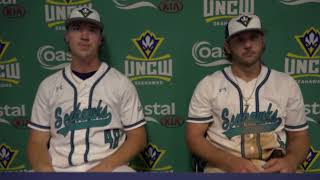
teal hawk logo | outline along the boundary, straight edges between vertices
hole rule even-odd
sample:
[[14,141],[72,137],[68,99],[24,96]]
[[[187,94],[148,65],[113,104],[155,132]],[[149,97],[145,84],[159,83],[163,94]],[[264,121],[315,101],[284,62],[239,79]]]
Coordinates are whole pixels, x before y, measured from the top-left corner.
[[1,144],[0,149],[0,165],[5,169],[9,168],[10,166],[10,165],[17,154],[18,153],[17,151],[12,149],[8,146],[4,144]]
[[313,27],[311,27],[307,29],[301,34],[295,35],[294,38],[299,45],[304,54],[297,54],[288,52],[285,58],[285,62],[284,71],[295,79],[296,79],[299,84],[320,84],[320,79],[319,68],[320,58],[319,54],[320,48],[320,30]]
[[85,7],[79,10],[79,12],[84,16],[82,17],[87,17],[93,12],[91,10]]
[[148,144],[148,145],[141,154],[142,158],[145,162],[147,164],[148,168],[154,168],[164,154],[165,152],[165,150],[163,150],[159,149],[156,145],[150,144]]
[[168,54],[157,56],[156,53],[159,48],[164,40],[164,37],[158,37],[152,32],[148,30],[142,33],[138,37],[131,39],[136,48],[140,53],[139,57],[132,55],[127,55],[124,63],[125,69],[125,74],[130,80],[134,81],[135,85],[161,85],[165,82],[170,82],[173,75],[173,61],[170,54]]
[[245,15],[246,16],[242,16],[236,21],[242,24],[243,26],[247,27],[250,22],[252,18],[249,17]]
[[317,31],[313,28],[312,28],[308,30],[310,31],[305,32],[302,36],[297,36],[296,39],[303,48],[303,49],[305,52],[309,57],[313,57],[318,52],[320,48],[319,49],[320,36],[319,31]]
[[143,55],[148,59],[152,57],[155,51],[156,47],[158,47],[159,43],[160,43],[160,39],[155,37],[155,35],[150,33],[151,32],[146,32],[145,34],[140,37],[140,39],[135,39],[135,42],[139,47],[142,51]]

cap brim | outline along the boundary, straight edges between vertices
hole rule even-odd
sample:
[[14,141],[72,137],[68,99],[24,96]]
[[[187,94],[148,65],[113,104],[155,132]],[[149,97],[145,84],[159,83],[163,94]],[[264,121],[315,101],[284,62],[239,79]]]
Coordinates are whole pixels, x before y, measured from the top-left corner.
[[249,29],[245,29],[237,32],[226,38],[226,41],[228,41],[234,37],[235,36],[244,32],[253,31],[257,31],[263,34],[264,34],[264,31],[262,29],[258,28],[247,28]]
[[230,39],[239,34],[244,32],[251,31],[257,31],[262,33],[263,35],[264,33],[264,31],[262,29],[258,28],[247,28],[249,29],[245,29],[237,32],[226,38],[226,41],[230,40]]
[[102,31],[103,29],[103,25],[102,23],[92,19],[84,18],[78,17],[80,18],[76,18],[68,19],[65,21],[65,27],[68,28],[72,23],[81,22],[91,23],[97,25]]

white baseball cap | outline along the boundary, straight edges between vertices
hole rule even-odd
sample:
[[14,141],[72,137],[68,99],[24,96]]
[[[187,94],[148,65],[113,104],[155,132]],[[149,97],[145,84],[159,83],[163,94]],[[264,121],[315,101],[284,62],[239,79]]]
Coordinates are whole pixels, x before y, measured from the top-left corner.
[[230,20],[226,26],[225,33],[225,39],[227,40],[232,36],[241,32],[252,30],[257,30],[263,33],[263,32],[260,19],[258,16],[254,15],[240,15],[236,17],[235,17]]
[[66,21],[65,22],[65,27],[68,28],[71,23],[76,22],[87,22],[92,23],[96,25],[103,31],[103,24],[101,21],[99,13],[95,10],[91,8],[85,7],[78,7],[80,8],[75,8],[71,11],[70,15]]

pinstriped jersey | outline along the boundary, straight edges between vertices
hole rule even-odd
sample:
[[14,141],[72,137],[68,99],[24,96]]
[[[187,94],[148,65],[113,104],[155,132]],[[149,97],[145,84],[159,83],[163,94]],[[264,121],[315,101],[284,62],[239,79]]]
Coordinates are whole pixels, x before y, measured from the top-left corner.
[[233,75],[230,65],[222,70],[207,76],[199,82],[195,90],[189,105],[188,123],[210,123],[206,135],[207,140],[218,147],[228,151],[233,154],[250,159],[259,159],[266,160],[274,149],[280,149],[284,150],[287,140],[285,131],[298,131],[307,129],[308,127],[305,116],[303,98],[299,87],[293,78],[283,73],[270,69],[263,65],[261,71],[258,77],[250,82],[246,82]]
[[102,63],[98,70],[94,75],[87,79],[83,80],[79,78],[72,73],[70,65],[43,80],[39,86],[33,107],[31,121],[28,126],[39,131],[46,131],[50,132],[50,145],[49,152],[51,156],[53,166],[56,171],[85,171],[98,164],[100,160],[108,156],[117,150],[123,143],[126,137],[125,131],[131,130],[139,127],[145,124],[142,108],[137,92],[133,84],[123,75],[118,71],[105,63]]

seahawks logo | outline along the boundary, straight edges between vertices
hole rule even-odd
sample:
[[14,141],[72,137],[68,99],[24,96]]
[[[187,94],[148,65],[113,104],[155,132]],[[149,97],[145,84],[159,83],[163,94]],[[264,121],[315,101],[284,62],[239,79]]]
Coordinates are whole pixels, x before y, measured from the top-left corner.
[[247,27],[250,22],[252,18],[251,18],[247,16],[242,16],[236,21],[242,24],[243,26]]
[[83,17],[87,17],[93,12],[91,10],[85,7],[79,10],[79,11],[82,15]]

